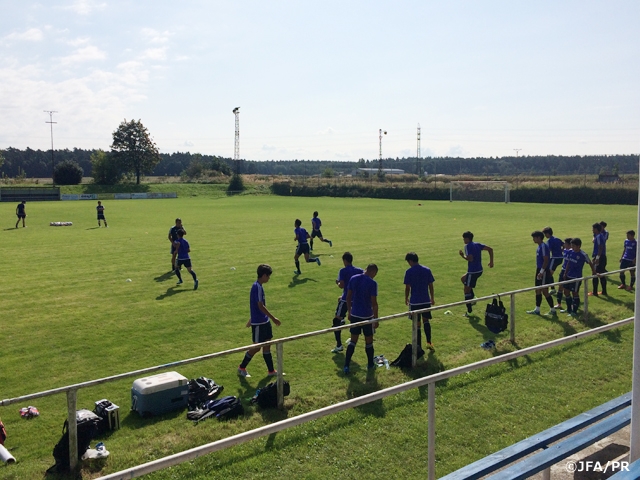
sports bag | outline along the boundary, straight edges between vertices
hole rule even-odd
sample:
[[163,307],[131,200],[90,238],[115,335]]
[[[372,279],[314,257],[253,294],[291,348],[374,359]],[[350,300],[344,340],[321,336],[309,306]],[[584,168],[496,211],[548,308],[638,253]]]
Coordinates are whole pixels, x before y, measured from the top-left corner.
[[215,383],[215,381],[206,377],[198,377],[200,378],[190,380],[188,384],[189,391],[188,398],[188,409],[189,411],[201,408],[204,403],[215,398],[223,391],[224,387]]
[[[272,382],[262,388],[255,391],[257,392],[251,400],[251,403],[256,404],[256,403],[262,408],[277,408],[277,382]],[[288,381],[283,381],[283,396],[288,396],[290,393],[290,385]]]
[[492,303],[488,304],[487,303],[485,315],[485,325],[491,332],[496,334],[506,330],[508,326],[508,315],[506,314],[506,310],[503,303],[498,297],[493,299]]
[[[91,441],[98,432],[98,426],[100,419],[96,414],[88,410],[82,410],[76,411],[78,459],[80,459],[88,449]],[[68,420],[65,420],[62,431],[62,437],[54,447],[53,454],[56,464],[47,471],[52,472],[64,473],[70,471],[69,454],[69,443]]]
[[210,417],[214,416],[219,420],[225,420],[235,418],[244,414],[244,409],[239,399],[234,396],[226,396],[219,399],[206,401],[202,408],[197,408],[187,413],[187,418],[197,423]]
[[[410,368],[412,365],[412,344],[406,344],[404,348],[397,358],[393,361],[390,365],[397,367],[404,368]],[[425,352],[419,345],[418,347],[417,358],[420,358],[424,356]]]

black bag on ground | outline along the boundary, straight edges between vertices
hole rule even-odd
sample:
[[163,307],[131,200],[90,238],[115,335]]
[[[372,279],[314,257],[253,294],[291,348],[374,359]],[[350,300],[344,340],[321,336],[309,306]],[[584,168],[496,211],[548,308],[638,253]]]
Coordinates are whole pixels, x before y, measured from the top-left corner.
[[[397,367],[404,368],[408,368],[412,366],[412,344],[407,344],[399,355],[390,365]],[[417,358],[420,358],[424,356],[425,352],[419,345],[418,347]]]
[[487,303],[485,315],[485,325],[491,332],[497,334],[508,329],[508,314],[506,314],[506,310],[503,303],[498,297],[493,299],[492,303],[488,304]]
[[[277,382],[272,382],[262,388],[257,390],[250,403],[257,404],[262,408],[277,408]],[[290,393],[290,385],[288,381],[283,381],[283,396],[288,396]]]
[[223,391],[224,387],[215,383],[215,381],[206,377],[198,377],[200,378],[190,380],[188,384],[189,389],[188,400],[188,410],[191,411],[202,407],[203,404],[208,401],[214,399]]
[[235,418],[244,414],[244,409],[239,399],[234,396],[226,396],[219,399],[206,401],[202,407],[203,408],[197,408],[187,413],[187,418],[193,421],[198,422],[214,416],[219,420],[225,420]]
[[[77,430],[77,438],[78,458],[79,460],[89,447],[92,439],[96,436],[100,419],[96,414],[88,410],[80,410],[76,412]],[[54,447],[53,452],[55,463],[48,471],[62,473],[69,472],[70,468],[69,457],[69,443],[68,420],[65,420],[62,431],[62,437]]]

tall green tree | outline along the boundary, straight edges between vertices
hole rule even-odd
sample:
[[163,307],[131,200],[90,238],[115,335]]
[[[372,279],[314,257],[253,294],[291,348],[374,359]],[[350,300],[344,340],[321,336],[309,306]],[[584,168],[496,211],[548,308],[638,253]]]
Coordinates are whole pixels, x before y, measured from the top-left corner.
[[161,160],[157,147],[150,137],[146,127],[144,127],[140,120],[127,122],[126,118],[113,133],[113,142],[111,146],[112,152],[114,157],[124,172],[136,175],[136,183],[140,185],[140,179],[141,175],[152,173],[153,169]]
[[92,153],[90,157],[92,168],[93,183],[101,185],[114,185],[120,182],[122,175],[118,164],[111,154],[100,149]]

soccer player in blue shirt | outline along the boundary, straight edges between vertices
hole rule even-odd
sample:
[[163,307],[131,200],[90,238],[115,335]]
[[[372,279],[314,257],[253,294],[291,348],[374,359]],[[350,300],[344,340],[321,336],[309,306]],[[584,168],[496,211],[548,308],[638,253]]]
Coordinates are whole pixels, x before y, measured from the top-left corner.
[[171,261],[172,267],[170,273],[174,271],[176,267],[176,259],[177,251],[174,244],[178,239],[178,231],[183,230],[186,236],[186,230],[184,230],[181,219],[176,217],[175,225],[171,227],[168,234],[168,238],[171,243],[171,253],[172,257]]
[[[347,304],[348,318],[351,323],[356,323],[376,318],[378,318],[377,289],[377,283],[373,280],[377,274],[379,268],[374,264],[369,264],[364,274],[354,275],[350,280],[347,289]],[[373,339],[374,329],[378,327],[378,321],[364,326],[353,327],[350,329],[351,339],[347,347],[343,371],[345,375],[350,373],[350,362],[355,350],[356,345],[360,334],[364,334],[365,338],[365,351],[367,355],[368,363],[368,369],[375,369]]]
[[[344,319],[347,313],[347,305],[346,301],[348,292],[347,289],[350,279],[355,275],[363,274],[365,271],[352,265],[353,257],[350,252],[345,252],[342,257],[344,268],[340,269],[336,282],[337,286],[343,290],[343,294],[339,297],[337,306],[333,321],[333,327],[344,325],[345,323]],[[341,339],[341,330],[334,332],[337,346],[330,352],[335,353],[339,353],[343,351],[343,347]]]
[[190,249],[190,245],[184,238],[185,231],[181,229],[178,232],[178,240],[174,244],[177,254],[177,264],[175,270],[174,270],[179,280],[176,285],[179,285],[183,283],[180,271],[182,265],[184,265],[193,278],[194,282],[194,290],[197,290],[198,286],[198,280],[195,271],[192,270],[191,260],[189,255]]
[[[593,248],[592,261],[596,268],[596,273],[605,273],[606,271],[607,260],[606,251],[606,235],[602,231],[603,229],[601,223],[595,223],[592,225],[592,229],[594,236],[594,243]],[[594,277],[592,281],[593,285],[593,290],[587,294],[591,296],[607,295],[607,280],[605,275],[600,277]],[[601,282],[602,291],[598,292],[598,283]]]
[[[568,261],[567,260],[567,256],[570,251],[572,251],[571,244],[571,238],[566,238],[564,241],[562,256],[563,254],[563,262],[560,273],[558,277],[558,281],[562,281],[565,280],[565,274]],[[562,307],[562,303],[563,295],[565,291],[565,287],[562,285],[558,288],[557,297],[557,303],[554,308],[559,311]]]
[[330,247],[332,247],[332,241],[328,239],[324,239],[321,232],[320,228],[322,224],[321,220],[318,217],[318,212],[314,210],[312,221],[311,219],[312,225],[312,230],[310,244],[310,250],[313,250],[313,238],[318,237],[322,243],[323,242],[329,243]]
[[27,227],[26,226],[25,224],[26,212],[26,201],[23,200],[22,202],[17,205],[16,209],[16,213],[18,220],[17,220],[15,228],[17,229],[21,220],[22,220],[23,228]]
[[[583,277],[583,268],[585,263],[589,264],[594,275],[595,269],[593,264],[586,253],[581,250],[581,241],[578,237],[571,240],[572,250],[567,255],[567,266],[565,272],[565,277],[561,280],[566,280],[577,279]],[[567,313],[571,316],[575,316],[579,307],[579,290],[581,281],[576,281],[564,285],[566,296],[567,309],[563,311]]]
[[[620,269],[624,269],[632,267],[636,265],[636,260],[637,242],[635,238],[635,231],[629,230],[627,233],[627,238],[624,242],[624,247],[622,256],[620,260]],[[618,289],[625,289],[629,291],[634,287],[636,276],[635,270],[630,270],[630,277],[631,275],[630,285],[626,285],[625,272],[620,272],[620,277],[621,283],[618,287]]]
[[[563,242],[558,238],[553,236],[553,231],[551,227],[547,226],[542,231],[544,235],[547,240],[547,245],[550,251],[550,258],[549,269],[552,275],[554,275],[557,268],[559,266],[563,263]],[[555,290],[555,287],[551,287],[552,294]]]
[[318,257],[311,259],[309,257],[309,247],[308,240],[310,237],[307,231],[301,226],[302,222],[298,218],[295,221],[295,228],[294,232],[295,234],[294,241],[298,241],[298,244],[294,258],[296,269],[293,273],[297,275],[301,274],[300,268],[299,257],[303,255],[307,263],[317,263],[317,265],[321,265],[321,261]]
[[96,208],[97,212],[97,217],[99,228],[101,225],[101,220],[104,221],[105,227],[108,227],[107,222],[104,215],[104,207],[101,203],[101,201],[98,201],[98,204]]
[[[460,249],[459,254],[468,264],[467,273],[460,278],[464,286],[464,296],[465,300],[470,300],[474,298],[475,294],[473,289],[476,285],[477,279],[482,275],[483,271],[481,255],[482,251],[488,251],[490,259],[488,266],[493,269],[493,250],[491,247],[478,243],[473,242],[474,234],[469,231],[465,231],[462,236],[465,244],[464,251]],[[466,303],[467,311],[464,316],[469,317],[472,312],[472,307],[474,303]]]
[[[431,307],[435,303],[434,296],[434,289],[433,284],[435,280],[431,271],[428,267],[418,264],[419,260],[418,255],[414,252],[410,252],[406,254],[405,259],[408,263],[410,268],[406,270],[404,279],[405,291],[405,304],[409,306],[410,311],[419,310]],[[432,340],[430,320],[432,316],[430,311],[421,314],[428,349],[434,350]],[[417,329],[418,346],[421,346],[421,339],[420,326],[418,322]]]
[[553,282],[553,277],[549,269],[550,259],[550,251],[548,245],[543,242],[544,234],[540,231],[534,231],[531,235],[534,243],[537,244],[536,257],[536,267],[535,286],[543,287],[536,290],[536,306],[534,310],[527,311],[526,313],[531,314],[540,315],[540,308],[542,301],[543,295],[551,308],[547,315],[556,315],[554,304],[548,288],[543,286]]
[[[273,338],[270,320],[277,326],[281,325],[279,319],[272,315],[266,307],[266,300],[263,285],[268,282],[273,271],[269,265],[265,264],[260,264],[257,269],[257,280],[252,286],[250,293],[250,319],[245,326],[252,328],[252,343],[260,343],[268,341]],[[251,377],[246,369],[253,356],[260,351],[260,347],[248,349],[242,362],[238,368],[238,375],[242,377]],[[273,360],[270,350],[270,345],[262,347],[264,361],[268,370],[268,376],[276,376],[277,372],[274,367]]]

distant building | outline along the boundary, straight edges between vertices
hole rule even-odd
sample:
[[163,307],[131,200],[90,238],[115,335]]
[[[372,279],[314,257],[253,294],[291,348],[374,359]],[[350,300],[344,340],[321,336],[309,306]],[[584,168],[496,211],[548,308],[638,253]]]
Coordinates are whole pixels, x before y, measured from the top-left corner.
[[[359,174],[365,173],[371,175],[377,175],[380,169],[376,168],[358,168],[354,174],[357,173],[361,173]],[[401,169],[382,169],[382,173],[389,175],[400,175],[405,173],[405,171]]]

